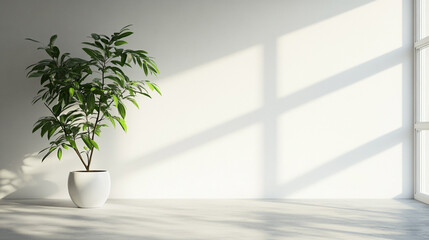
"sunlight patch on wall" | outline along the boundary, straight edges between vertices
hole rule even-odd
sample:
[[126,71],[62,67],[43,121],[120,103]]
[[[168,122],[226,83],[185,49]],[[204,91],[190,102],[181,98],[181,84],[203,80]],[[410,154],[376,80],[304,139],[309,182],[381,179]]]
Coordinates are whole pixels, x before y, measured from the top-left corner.
[[[278,84],[277,95],[282,97],[305,88],[318,82],[378,57],[402,46],[402,0],[388,1],[375,1],[328,19],[290,33],[277,39],[278,56],[277,79]],[[383,17],[380,17],[380,12],[383,12]]]
[[[308,174],[304,184],[300,188],[294,189],[293,186],[289,189],[290,195],[286,189],[284,197],[301,199],[307,198],[393,198],[402,194],[403,188],[402,160],[397,156],[403,156],[403,150],[402,143],[398,143],[391,147],[383,150],[378,153],[365,159],[358,161],[351,166],[340,169],[334,173],[322,178],[319,177],[320,172],[312,171],[313,174]],[[336,164],[340,165],[343,163],[339,162]],[[295,185],[301,185],[299,182]],[[398,138],[405,136],[399,136],[398,134]]]
[[139,159],[133,159],[135,164],[131,163],[132,169],[125,171],[123,164],[119,163],[113,168],[123,175],[113,176],[114,180],[111,194],[112,198],[118,197],[143,198],[258,198],[262,189],[262,177],[261,169],[264,163],[261,158],[263,151],[263,124],[254,124],[248,127],[239,129],[206,143],[196,145],[188,151],[172,155],[164,159],[158,159],[151,164],[144,164],[149,159],[144,156]]
[[[397,65],[365,79],[360,80],[354,84],[333,92],[294,109],[281,115],[278,120],[279,129],[278,133],[279,137],[278,146],[279,154],[277,174],[279,183],[286,183],[303,175],[316,168],[321,167],[323,171],[329,172],[329,176],[334,175],[344,170],[341,162],[324,169],[324,165],[328,164],[339,156],[345,155],[344,159],[338,161],[346,161],[355,155],[363,158],[349,164],[351,169],[361,161],[368,161],[365,151],[384,151],[392,147],[391,138],[386,137],[383,141],[372,143],[375,139],[385,136],[398,129],[406,133],[408,129],[403,129],[402,88],[402,65]],[[398,164],[389,165],[392,171],[399,171],[402,166]],[[376,162],[382,159],[376,159],[372,167],[380,171],[380,167]],[[371,144],[362,150],[354,151],[365,144]],[[341,182],[353,181],[353,178],[344,178]],[[407,138],[403,133],[398,139]],[[400,162],[402,155],[394,160]],[[308,181],[310,186],[316,182]],[[384,158],[383,154],[377,157]],[[399,139],[395,144],[400,144]],[[368,193],[362,192],[362,196]],[[347,157],[350,152],[354,153]]]

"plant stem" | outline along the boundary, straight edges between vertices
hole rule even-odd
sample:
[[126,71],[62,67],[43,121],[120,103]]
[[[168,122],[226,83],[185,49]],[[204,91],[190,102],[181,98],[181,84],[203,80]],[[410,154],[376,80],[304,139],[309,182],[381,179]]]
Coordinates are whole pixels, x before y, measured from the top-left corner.
[[79,157],[82,163],[85,167],[86,170],[89,171],[89,165],[86,165],[83,159],[83,158],[80,153],[78,149],[76,148],[72,148],[74,149],[76,153]]
[[[101,96],[100,96],[98,109],[97,114],[92,134],[91,139],[94,140],[95,134],[96,129],[99,122],[101,107]],[[102,82],[101,92],[103,92],[104,88],[104,77],[106,64],[106,60],[104,60],[102,68],[101,78]],[[89,168],[91,163],[94,150],[94,146],[92,146],[90,154],[88,161],[88,167],[87,171],[89,171]]]
[[[56,116],[46,103],[44,103],[44,104],[52,114],[58,122],[59,122],[62,129],[63,130],[66,137],[68,136],[67,132],[65,128],[64,124],[62,124],[60,120],[58,120],[57,116]],[[87,171],[89,170],[89,165],[86,165],[78,149],[77,150],[77,146],[76,148],[72,147],[75,151],[82,163]]]

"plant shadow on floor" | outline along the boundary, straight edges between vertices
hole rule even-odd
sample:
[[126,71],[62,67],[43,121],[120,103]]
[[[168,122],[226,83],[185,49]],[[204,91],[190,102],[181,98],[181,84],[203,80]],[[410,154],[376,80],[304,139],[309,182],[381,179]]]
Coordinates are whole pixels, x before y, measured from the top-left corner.
[[243,239],[272,240],[289,238],[294,239],[391,239],[400,240],[411,239],[415,240],[426,239],[429,233],[428,224],[429,206],[413,200],[254,200],[117,200],[109,202],[104,209],[74,209],[58,207],[28,205],[6,201],[0,202],[0,239],[25,239],[27,235],[34,239],[151,239],[169,239],[173,240],[186,239],[217,239],[229,237],[239,240]]

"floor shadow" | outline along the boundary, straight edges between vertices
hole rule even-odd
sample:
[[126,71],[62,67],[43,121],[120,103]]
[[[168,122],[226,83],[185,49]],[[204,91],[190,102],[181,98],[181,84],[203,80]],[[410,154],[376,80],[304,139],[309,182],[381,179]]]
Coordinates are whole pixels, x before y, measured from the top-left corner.
[[77,208],[73,203],[71,200],[55,199],[45,199],[38,197],[37,198],[29,199],[24,199],[20,198],[20,199],[7,198],[7,203],[9,204],[13,204],[19,206],[19,205],[28,206],[50,207],[59,208]]
[[127,200],[115,201],[104,209],[75,209],[56,207],[43,207],[32,205],[16,205],[8,200],[0,201],[0,238],[9,240],[18,239],[105,239],[168,239],[172,240],[199,239],[219,239],[231,237],[235,239],[260,239],[273,240],[289,238],[294,239],[375,239],[416,240],[427,239],[429,219],[427,218],[429,206],[413,200],[284,200],[263,201],[256,200],[175,200]]
[[[386,202],[386,200],[327,200],[319,199],[317,200],[269,200],[270,208],[266,209],[255,207],[255,210],[244,215],[241,220],[229,220],[218,222],[222,224],[238,226],[249,231],[257,230],[261,232],[265,233],[263,239],[281,239],[288,237],[295,239],[388,239],[402,240],[413,239],[427,239],[428,230],[427,229],[428,220],[426,216],[429,210],[429,206],[414,200],[405,200]],[[201,218],[201,221],[214,221]],[[263,203],[268,200],[262,200]]]

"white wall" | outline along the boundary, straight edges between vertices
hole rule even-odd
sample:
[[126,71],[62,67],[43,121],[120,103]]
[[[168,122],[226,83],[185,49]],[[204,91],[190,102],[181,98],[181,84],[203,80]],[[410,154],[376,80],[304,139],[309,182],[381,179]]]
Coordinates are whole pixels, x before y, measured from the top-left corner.
[[[141,110],[128,106],[128,134],[118,129],[105,131],[99,141],[101,149],[95,156],[95,168],[109,169],[112,179],[111,198],[412,198],[412,0],[361,0],[219,1],[186,0],[182,1],[32,1],[0,0],[0,65],[1,75],[0,198],[68,198],[66,184],[68,171],[83,169],[73,152],[67,152],[59,162],[54,156],[42,163],[36,154],[47,142],[31,134],[32,124],[46,112],[41,105],[31,106],[31,100],[39,88],[37,80],[25,78],[24,67],[44,57],[26,37],[47,41],[51,34],[59,34],[58,44],[65,50],[84,57],[79,44],[91,32],[110,33],[132,22],[135,35],[130,39],[130,47],[147,49],[157,59],[161,72],[158,82],[164,94],[151,100],[142,99]],[[138,77],[143,73],[133,70],[132,76]]]

